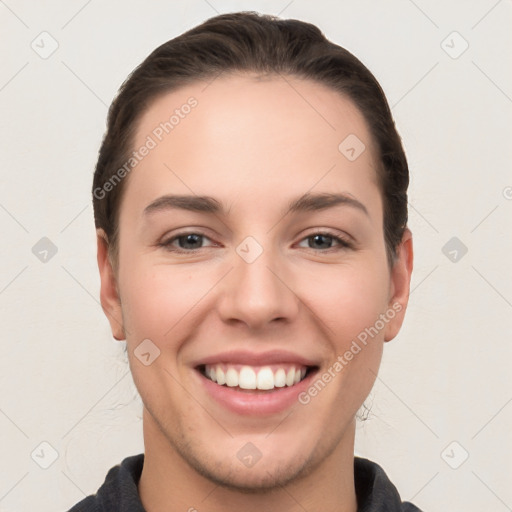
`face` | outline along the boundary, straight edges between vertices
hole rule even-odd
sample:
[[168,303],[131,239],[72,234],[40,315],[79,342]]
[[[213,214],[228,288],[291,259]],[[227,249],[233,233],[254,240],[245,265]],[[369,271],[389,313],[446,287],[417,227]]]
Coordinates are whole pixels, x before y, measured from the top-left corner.
[[[157,447],[206,478],[232,488],[259,489],[293,481],[326,464],[334,455],[353,450],[354,416],[373,386],[385,342],[396,336],[403,319],[408,293],[412,253],[408,233],[392,270],[388,266],[384,241],[382,197],[377,184],[374,145],[362,115],[349,100],[315,82],[279,77],[262,80],[250,75],[235,75],[189,86],[163,96],[148,108],[138,126],[135,148],[155,143],[129,175],[120,209],[118,270],[114,276],[100,238],[98,258],[102,281],[101,299],[116,337],[126,337],[131,370],[144,404],[145,451]],[[178,108],[178,120],[167,133],[161,127]],[[192,96],[196,100],[193,108],[182,108]],[[351,147],[338,146],[350,135]]]

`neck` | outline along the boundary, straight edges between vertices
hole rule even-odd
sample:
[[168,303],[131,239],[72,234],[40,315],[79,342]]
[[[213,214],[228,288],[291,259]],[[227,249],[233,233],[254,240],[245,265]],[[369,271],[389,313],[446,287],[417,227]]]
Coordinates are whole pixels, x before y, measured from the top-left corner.
[[311,512],[334,510],[341,512],[357,512],[357,506],[354,483],[354,446],[355,426],[353,421],[336,447],[327,458],[299,479],[271,490],[249,493],[235,489],[223,487],[199,474],[173,447],[144,407],[143,423],[145,451],[144,464],[138,487],[139,494],[146,512],[201,512],[205,510],[212,512],[227,512],[231,511],[258,512],[262,510],[278,510],[282,512],[291,512],[307,510]]

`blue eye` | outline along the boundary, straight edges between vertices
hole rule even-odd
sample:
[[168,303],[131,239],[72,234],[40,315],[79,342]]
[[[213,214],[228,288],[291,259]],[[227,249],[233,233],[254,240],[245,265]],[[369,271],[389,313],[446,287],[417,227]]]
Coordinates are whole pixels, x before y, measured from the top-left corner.
[[343,238],[329,233],[319,232],[320,233],[315,233],[303,239],[303,241],[308,241],[308,248],[319,250],[322,252],[327,252],[323,249],[329,250],[337,248],[332,246],[333,241],[342,248],[350,248],[351,244]]
[[[201,233],[191,232],[176,235],[158,245],[169,251],[179,253],[192,253],[206,247],[211,247],[216,245],[207,237]],[[316,232],[302,239],[300,243],[307,241],[307,248],[322,252],[328,252],[352,248],[352,244],[344,238],[327,232]],[[203,245],[206,240],[210,242],[208,246]]]
[[[206,239],[206,240],[210,240],[207,237],[199,233],[184,233],[173,237],[159,245],[171,251],[180,252],[192,252],[203,248],[202,242]],[[177,248],[175,242],[179,243]]]
[[180,236],[177,238],[178,242],[179,242],[185,245],[185,247],[181,246],[181,248],[193,249],[197,249],[198,244],[202,245],[201,243],[203,239],[202,235],[197,234],[193,233],[195,234],[189,234]]

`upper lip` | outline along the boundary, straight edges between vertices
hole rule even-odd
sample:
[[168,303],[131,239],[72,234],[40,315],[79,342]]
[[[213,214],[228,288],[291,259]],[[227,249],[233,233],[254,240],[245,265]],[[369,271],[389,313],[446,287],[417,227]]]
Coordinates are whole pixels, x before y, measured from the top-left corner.
[[273,364],[295,364],[301,366],[319,366],[319,362],[310,359],[286,350],[276,350],[261,352],[260,353],[240,350],[232,350],[221,352],[199,359],[192,364],[195,367],[220,363],[233,364],[243,364],[251,366],[261,366]]

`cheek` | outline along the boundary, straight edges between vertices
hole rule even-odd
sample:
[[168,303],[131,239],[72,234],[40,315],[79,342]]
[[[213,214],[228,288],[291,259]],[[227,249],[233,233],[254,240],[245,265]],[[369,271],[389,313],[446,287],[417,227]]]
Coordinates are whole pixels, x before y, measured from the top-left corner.
[[332,354],[329,377],[336,383],[324,397],[327,402],[339,404],[337,419],[342,422],[346,411],[356,413],[373,386],[382,356],[384,332],[379,322],[380,315],[386,311],[389,282],[389,275],[381,264],[368,260],[362,265],[352,265],[338,268],[335,272],[327,268],[321,273],[315,274],[315,287],[309,287],[308,305],[322,324],[327,327],[324,331],[330,343]]
[[376,265],[369,261],[362,265],[355,265],[326,268],[310,276],[309,280],[302,285],[304,292],[301,297],[314,312],[318,319],[328,327],[329,338],[336,340],[340,350],[354,338],[367,328],[373,326],[386,307],[389,284],[389,278],[385,271],[381,270],[381,265]]
[[389,280],[384,272],[371,272],[371,261],[365,269],[346,268],[334,275],[319,277],[316,281],[315,292],[309,294],[310,303],[308,304],[323,325],[329,328],[323,330],[330,345],[331,356],[323,377],[319,375],[319,379],[326,379],[334,385],[329,384],[327,393],[322,393],[320,400],[324,401],[324,408],[333,419],[334,424],[343,424],[347,417],[356,413],[372,389],[382,359],[384,332],[379,322],[380,315],[386,311]]
[[199,327],[207,312],[215,307],[211,300],[215,286],[223,274],[223,268],[217,269],[207,265],[201,266],[174,265],[149,263],[144,257],[133,261],[125,274],[121,293],[123,320],[127,330],[127,342],[133,351],[141,341],[147,338],[153,341],[162,352],[175,353],[178,360],[181,354],[180,350],[195,329]]
[[[206,281],[178,267],[144,265],[142,257],[139,263],[128,266],[122,282],[121,295],[123,318],[127,332],[127,343],[132,373],[135,383],[146,407],[166,401],[174,403],[173,407],[179,407],[180,388],[176,381],[180,372],[179,358],[181,345],[185,343],[193,328],[195,307],[208,289]],[[151,360],[157,352],[157,357],[147,366],[138,359],[140,354],[149,350]],[[143,351],[138,347],[149,346],[140,344],[148,338],[157,348],[151,345]]]
[[[164,336],[180,322],[187,323],[186,317],[192,315],[194,309],[200,308],[200,304],[222,274],[218,268],[205,266],[200,269],[196,266],[192,272],[184,266],[144,265],[143,259],[138,262],[134,260],[125,265],[126,271],[121,275],[123,316],[128,331],[134,334],[136,338],[148,338],[163,341]],[[314,269],[296,269],[296,276],[289,276],[295,284],[294,291],[333,337],[343,340],[357,336],[362,330],[373,325],[386,306],[386,301],[389,285],[389,278],[384,269],[369,260],[357,265],[319,265]]]

